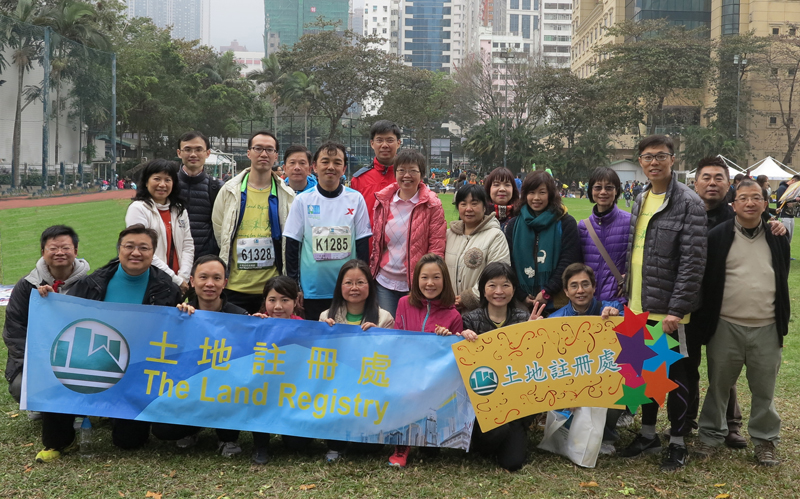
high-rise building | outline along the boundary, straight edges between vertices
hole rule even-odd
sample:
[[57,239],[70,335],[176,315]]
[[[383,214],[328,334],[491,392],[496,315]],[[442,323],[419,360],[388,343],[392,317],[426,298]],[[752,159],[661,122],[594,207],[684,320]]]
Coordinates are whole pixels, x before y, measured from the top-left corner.
[[605,34],[608,28],[625,20],[625,0],[607,0],[603,2],[592,0],[574,0],[572,20],[572,27],[571,68],[574,73],[581,77],[588,77],[596,71],[599,58],[594,51],[595,46],[611,43],[621,43],[625,41],[620,37],[612,37]]
[[172,26],[172,36],[179,39],[194,40],[199,40],[204,44],[210,44],[210,0],[127,0],[128,12],[129,17],[147,17],[153,20],[154,24],[160,27]]
[[265,30],[264,34],[265,50],[267,55],[278,51],[282,45],[290,46],[295,44],[304,33],[318,30],[306,26],[316,21],[321,16],[327,21],[339,22],[340,26],[336,29],[343,31],[348,28],[350,20],[350,0],[265,0]]
[[689,30],[701,27],[710,27],[711,17],[711,6],[712,0],[648,0],[644,1],[638,0],[626,0],[625,7],[625,18],[630,20],[639,21],[654,19],[668,19],[671,23],[684,26]]
[[435,71],[450,73],[453,68],[461,64],[469,54],[477,53],[479,48],[480,4],[472,0],[405,0],[400,3],[400,24],[399,42],[400,54],[407,65]]
[[400,18],[399,14],[401,5],[401,0],[365,0],[364,8],[360,12],[363,17],[362,25],[358,31],[354,26],[354,31],[367,36],[376,36],[380,37],[385,41],[379,46],[383,51],[397,55],[399,54],[399,26]]
[[[572,38],[572,14],[573,6],[571,0],[542,0],[541,7],[542,24],[541,35],[541,56],[543,61],[551,66],[564,67],[569,67]],[[533,0],[535,4],[540,2],[537,0]],[[520,0],[524,5],[526,0]],[[516,0],[509,0],[513,3]]]

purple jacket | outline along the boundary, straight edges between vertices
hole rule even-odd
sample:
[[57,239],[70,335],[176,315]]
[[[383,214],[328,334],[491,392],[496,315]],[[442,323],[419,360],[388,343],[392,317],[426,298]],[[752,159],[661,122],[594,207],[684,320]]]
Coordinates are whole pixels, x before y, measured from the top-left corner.
[[[626,274],[626,258],[631,214],[615,206],[612,210],[601,216],[596,215],[596,209],[593,209],[590,220],[600,240],[621,274]],[[624,304],[628,300],[623,296],[619,294],[616,280],[589,234],[585,224],[585,220],[581,220],[578,224],[584,258],[584,263],[594,270],[597,283],[595,297],[602,301],[619,301]]]

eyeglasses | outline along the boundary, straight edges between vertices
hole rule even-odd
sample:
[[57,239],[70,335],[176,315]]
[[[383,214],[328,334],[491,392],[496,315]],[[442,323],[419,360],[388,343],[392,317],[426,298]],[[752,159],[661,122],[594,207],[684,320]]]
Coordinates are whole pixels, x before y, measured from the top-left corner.
[[420,170],[408,170],[401,168],[395,170],[396,174],[402,177],[408,174],[412,176],[415,176],[420,174]]
[[378,145],[386,144],[389,145],[393,145],[398,141],[394,138],[389,138],[385,139],[381,138],[376,138],[371,141]]
[[277,150],[276,149],[271,147],[263,148],[259,146],[255,146],[250,148],[250,150],[260,156],[264,151],[268,154],[273,154],[277,152]]
[[66,253],[71,252],[74,248],[75,247],[70,245],[67,245],[63,246],[49,246],[45,248],[46,251],[50,253],[56,253],[61,252]]
[[610,185],[606,186],[598,185],[594,185],[592,188],[593,191],[598,193],[604,191],[610,192],[614,192],[616,189],[616,187]]
[[766,200],[761,196],[755,195],[757,196],[739,196],[735,198],[735,201],[741,203],[747,203],[751,201],[757,204],[762,203]]
[[138,246],[131,244],[121,245],[121,249],[125,250],[126,252],[130,253],[137,249],[141,253],[148,253],[154,249],[149,246],[145,245]]
[[646,163],[649,163],[655,160],[659,162],[663,162],[668,160],[669,158],[674,156],[674,154],[664,153],[659,153],[655,155],[650,154],[638,155],[639,159]]
[[355,282],[349,281],[344,281],[342,284],[343,286],[351,288],[354,287],[364,287],[368,285],[367,281],[363,280],[360,280]]
[[181,149],[182,152],[186,154],[197,153],[195,154],[200,154],[206,151],[206,149],[202,147],[197,147],[193,148],[189,147],[185,147]]

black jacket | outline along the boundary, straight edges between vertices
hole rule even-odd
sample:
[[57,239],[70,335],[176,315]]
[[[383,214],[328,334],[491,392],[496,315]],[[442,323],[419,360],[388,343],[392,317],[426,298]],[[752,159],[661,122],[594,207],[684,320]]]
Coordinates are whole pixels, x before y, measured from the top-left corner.
[[222,184],[219,180],[211,177],[204,172],[192,177],[187,175],[181,167],[178,176],[181,197],[185,200],[187,212],[190,222],[190,228],[195,248],[194,257],[195,261],[201,256],[209,254],[218,255],[220,251],[215,238],[211,219],[214,203]]
[[[183,296],[179,287],[173,283],[171,277],[156,267],[151,265],[148,283],[142,303],[148,305],[175,306],[183,301]],[[109,282],[116,272],[120,264],[118,259],[114,259],[105,266],[98,269],[75,284],[67,294],[96,301],[104,301]]]
[[[734,239],[734,219],[729,219],[711,230],[708,235],[708,259],[702,283],[704,300],[703,307],[697,319],[700,326],[699,330],[704,332],[703,343],[707,343],[716,330],[724,295],[726,271],[726,260]],[[783,338],[788,332],[788,325],[790,313],[790,302],[788,284],[788,276],[790,264],[790,245],[786,236],[773,236],[768,225],[764,225],[765,237],[770,249],[776,284],[775,311],[775,318],[781,346],[783,345]],[[691,322],[695,322],[694,315]]]
[[[497,326],[489,319],[487,308],[481,307],[463,315],[463,319],[464,329],[470,329],[476,333],[480,334],[497,329]],[[519,323],[526,322],[530,319],[530,314],[523,310],[513,307],[509,305],[505,322],[502,326],[508,326]]]
[[[225,313],[241,315],[248,315],[246,310],[238,306],[227,301],[223,295],[222,299],[223,303],[222,307],[218,312]],[[196,297],[188,302],[188,304],[198,310],[199,310],[199,303]]]

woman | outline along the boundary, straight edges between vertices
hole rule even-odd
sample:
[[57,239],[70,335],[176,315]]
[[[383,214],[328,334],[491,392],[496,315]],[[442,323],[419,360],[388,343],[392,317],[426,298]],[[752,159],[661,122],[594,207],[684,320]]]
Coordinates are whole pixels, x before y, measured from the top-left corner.
[[141,181],[131,204],[128,208],[125,219],[126,228],[139,223],[158,232],[158,242],[152,264],[167,273],[185,294],[189,288],[189,280],[194,258],[194,243],[191,235],[188,214],[185,208],[185,202],[179,197],[180,191],[178,184],[178,166],[176,162],[160,159],[148,161],[143,170]]
[[601,301],[616,301],[626,303],[622,288],[622,277],[625,272],[626,255],[630,226],[630,213],[620,209],[617,204],[621,191],[621,182],[616,172],[612,169],[603,167],[594,170],[588,182],[588,197],[595,205],[589,218],[582,220],[577,224],[580,236],[584,263],[592,269],[596,280],[595,297]]
[[519,300],[525,302],[528,307],[532,307],[535,303],[546,304],[546,313],[567,303],[563,296],[561,276],[568,265],[581,260],[580,240],[575,219],[567,213],[552,177],[544,171],[535,171],[527,176],[523,183],[518,204],[519,215],[509,222],[506,228],[506,236],[511,255],[511,265],[515,270],[521,287],[517,294]]
[[444,257],[446,222],[441,201],[422,181],[426,171],[425,157],[416,150],[400,150],[394,161],[395,182],[376,193],[376,201],[374,209],[372,247],[370,262],[371,275],[377,280],[377,299],[380,306],[394,317],[399,299],[407,294],[413,281],[413,270],[418,260],[428,252]]
[[374,327],[389,329],[394,328],[394,320],[391,314],[379,306],[375,280],[371,276],[369,268],[360,260],[350,260],[341,267],[330,308],[321,313],[319,320],[332,326],[336,324],[344,324],[359,325],[364,330]]
[[514,176],[510,170],[500,167],[492,171],[485,179],[484,185],[489,202],[487,203],[485,212],[488,214],[494,213],[501,226],[501,230],[504,230],[509,220],[515,216],[515,212],[514,207],[519,198],[519,195]]
[[455,194],[455,201],[459,214],[459,220],[451,222],[447,234],[445,260],[453,287],[457,296],[456,305],[462,313],[478,307],[478,294],[477,284],[481,273],[489,262],[501,262],[510,263],[509,248],[494,214],[485,214],[487,202],[486,191],[481,185],[467,184]]

